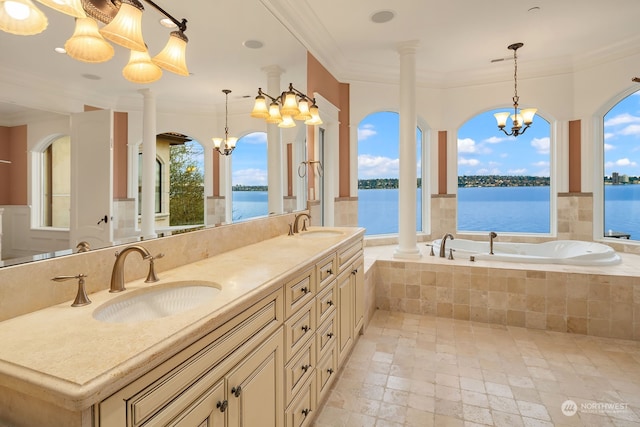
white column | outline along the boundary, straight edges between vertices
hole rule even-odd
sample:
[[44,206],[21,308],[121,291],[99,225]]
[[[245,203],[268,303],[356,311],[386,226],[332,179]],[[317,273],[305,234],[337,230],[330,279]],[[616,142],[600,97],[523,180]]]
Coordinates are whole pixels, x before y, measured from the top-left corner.
[[144,96],[143,113],[142,165],[142,193],[141,226],[142,238],[146,240],[157,237],[155,230],[155,175],[156,153],[156,109],[155,96],[150,89],[142,89],[138,91]]
[[415,55],[418,44],[417,40],[398,44],[397,48],[400,56],[400,93],[399,160],[399,244],[394,253],[394,258],[420,258],[421,254],[417,246],[416,219],[416,187],[417,183],[416,148],[416,129],[417,123],[415,90],[416,74]]
[[[269,214],[280,214],[284,212],[283,195],[283,177],[281,132],[277,124],[267,124],[267,149],[268,171],[268,210]],[[267,73],[267,93],[273,96],[277,96],[281,93],[280,86],[280,77],[284,70],[275,64],[262,69]]]

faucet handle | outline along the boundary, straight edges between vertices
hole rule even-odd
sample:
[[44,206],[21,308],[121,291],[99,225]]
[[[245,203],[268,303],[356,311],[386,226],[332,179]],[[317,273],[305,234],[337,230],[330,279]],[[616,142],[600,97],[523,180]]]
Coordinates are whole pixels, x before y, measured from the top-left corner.
[[453,252],[456,250],[452,248],[449,248],[449,254],[448,258],[449,260],[453,260],[454,259],[453,254]]
[[72,279],[78,279],[78,288],[76,296],[71,306],[74,307],[82,306],[90,304],[91,302],[86,293],[85,286],[85,278],[87,275],[80,273],[78,275],[72,276],[56,276],[50,280],[60,282]]
[[159,253],[155,256],[149,255],[143,258],[149,261],[149,268],[147,278],[146,277],[145,283],[153,283],[159,281],[159,279],[156,274],[155,271],[154,264],[154,260],[157,259],[164,257],[164,253]]
[[302,231],[307,231],[307,220],[305,219],[303,219],[303,224],[301,232]]
[[287,224],[289,225],[289,229],[288,234],[289,236],[293,236],[294,235],[293,228],[293,223],[289,223],[291,224]]
[[430,247],[430,251],[429,255],[431,256],[435,256],[434,250],[433,248],[433,244],[426,244],[426,246]]

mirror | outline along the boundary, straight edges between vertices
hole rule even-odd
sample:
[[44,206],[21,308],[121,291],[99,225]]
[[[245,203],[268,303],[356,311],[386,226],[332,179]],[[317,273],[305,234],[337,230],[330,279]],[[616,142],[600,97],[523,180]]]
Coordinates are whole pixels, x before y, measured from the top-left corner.
[[[207,145],[211,138],[224,132],[225,114],[223,88],[233,89],[233,96],[229,97],[229,132],[238,137],[267,130],[264,121],[248,117],[259,86],[267,89],[268,76],[265,67],[277,64],[281,68],[280,85],[283,90],[291,81],[298,87],[306,87],[306,49],[274,18],[261,1],[213,2],[196,0],[181,4],[179,13],[189,19],[187,61],[191,75],[187,77],[178,76],[166,71],[158,82],[143,86],[133,84],[123,79],[121,69],[127,63],[129,51],[115,45],[116,55],[109,62],[101,64],[85,64],[53,52],[53,48],[63,44],[73,31],[72,19],[38,4],[49,19],[49,27],[41,34],[34,36],[15,36],[0,32],[0,46],[3,52],[3,61],[0,67],[3,79],[0,83],[0,160],[13,156],[10,148],[2,145],[2,139],[9,131],[26,132],[20,125],[29,122],[28,142],[40,150],[55,137],[69,132],[44,132],[50,123],[68,123],[70,114],[83,111],[85,104],[129,114],[129,144],[140,144],[144,101],[139,89],[150,88],[156,96],[157,133],[173,132],[188,135]],[[69,247],[69,232],[63,227],[40,227],[34,218],[41,207],[37,201],[34,206],[33,183],[42,181],[41,164],[34,164],[32,154],[19,162],[0,163],[0,179],[6,192],[21,195],[16,199],[0,198],[3,219],[2,240],[15,256],[10,259],[1,255],[0,267],[74,253],[78,249]],[[159,15],[149,8],[144,12],[143,31],[150,50],[158,51],[165,42],[168,34],[165,29],[158,28]],[[137,164],[131,168],[132,150],[116,167],[126,170],[129,182],[137,171]],[[299,140],[303,125],[295,131],[288,129],[283,134],[282,145]],[[8,178],[8,168],[19,168],[25,172],[17,183]],[[127,182],[124,198],[135,198],[137,180],[135,176],[133,183]],[[220,178],[220,186],[231,182],[229,173]],[[18,230],[28,230],[32,238],[21,237]],[[211,26],[210,16],[224,17]],[[162,5],[171,13],[174,5]],[[222,157],[219,165],[224,165],[226,160]],[[114,196],[114,203],[120,203],[120,199]],[[128,243],[124,240],[115,243]]]

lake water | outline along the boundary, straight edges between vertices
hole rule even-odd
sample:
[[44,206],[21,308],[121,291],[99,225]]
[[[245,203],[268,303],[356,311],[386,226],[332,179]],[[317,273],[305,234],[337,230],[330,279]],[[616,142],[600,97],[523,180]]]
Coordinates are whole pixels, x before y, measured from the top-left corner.
[[[548,233],[550,220],[549,199],[549,187],[476,187],[458,189],[458,231],[482,231]],[[359,225],[367,228],[367,235],[398,233],[398,189],[393,189],[358,190],[358,207]],[[631,234],[631,238],[640,240],[640,185],[606,185],[605,190],[605,230],[613,230]],[[233,191],[233,221],[241,221],[252,217],[268,215],[267,192]],[[421,223],[421,192],[417,190],[416,230]]]

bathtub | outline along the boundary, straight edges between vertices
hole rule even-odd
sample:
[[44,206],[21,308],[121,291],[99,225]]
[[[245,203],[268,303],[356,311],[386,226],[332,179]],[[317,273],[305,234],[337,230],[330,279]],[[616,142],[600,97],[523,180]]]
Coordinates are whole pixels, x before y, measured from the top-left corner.
[[[454,249],[454,258],[468,258],[473,257],[475,261],[486,260],[528,263],[544,263],[578,265],[594,265],[599,266],[620,264],[621,259],[614,249],[604,244],[599,243],[574,240],[559,240],[540,243],[499,242],[494,239],[493,255],[489,254],[489,241],[477,241],[457,238],[446,242],[446,256],[449,256],[449,248]],[[434,251],[437,257],[440,249],[441,238],[432,242]]]

